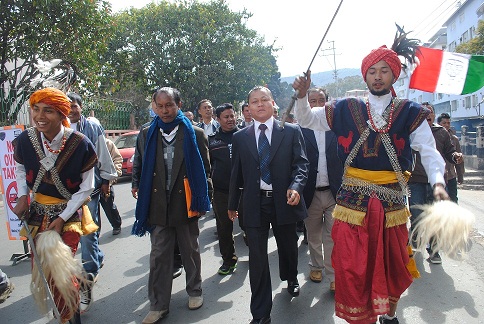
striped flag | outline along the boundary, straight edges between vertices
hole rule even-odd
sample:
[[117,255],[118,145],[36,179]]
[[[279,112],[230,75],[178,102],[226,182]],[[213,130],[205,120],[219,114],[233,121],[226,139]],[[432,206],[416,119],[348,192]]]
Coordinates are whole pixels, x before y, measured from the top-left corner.
[[420,47],[416,54],[420,63],[414,71],[411,77],[409,88],[430,92],[450,94],[468,94],[476,91],[484,87],[484,56],[472,55],[442,51],[442,50]]

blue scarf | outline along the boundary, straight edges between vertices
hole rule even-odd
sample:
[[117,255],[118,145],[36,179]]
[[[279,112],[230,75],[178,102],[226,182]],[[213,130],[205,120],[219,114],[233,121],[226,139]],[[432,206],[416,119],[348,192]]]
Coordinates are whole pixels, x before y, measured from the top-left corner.
[[151,232],[154,227],[148,224],[153,175],[156,158],[158,132],[160,128],[164,131],[169,132],[182,122],[184,125],[184,139],[183,148],[185,165],[192,195],[191,210],[202,212],[210,210],[210,201],[208,195],[208,189],[205,168],[198,147],[194,130],[192,125],[188,118],[184,116],[180,109],[176,117],[171,123],[164,123],[157,115],[153,121],[147,133],[141,175],[138,192],[138,197],[135,214],[136,219],[132,229],[132,235],[143,236],[148,232]]

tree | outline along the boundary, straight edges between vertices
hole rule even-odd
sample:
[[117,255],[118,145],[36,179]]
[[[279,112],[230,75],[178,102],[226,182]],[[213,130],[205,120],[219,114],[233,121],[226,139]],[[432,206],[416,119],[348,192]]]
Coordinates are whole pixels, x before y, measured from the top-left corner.
[[472,38],[470,41],[463,43],[459,44],[456,48],[456,52],[470,54],[480,55],[484,55],[484,20],[479,20],[477,29],[476,33],[476,37]]
[[362,77],[358,75],[359,76],[348,76],[335,82],[327,84],[325,87],[327,90],[329,96],[333,98],[338,98],[343,97],[346,91],[357,89],[366,89],[367,87],[366,83],[363,81]]
[[[114,96],[132,87],[143,91],[145,97],[154,89],[161,86],[170,86],[178,88],[182,92],[185,109],[194,109],[197,102],[207,97],[216,105],[226,102],[236,103],[245,99],[249,90],[256,85],[269,83],[275,76],[278,78],[276,61],[273,54],[277,50],[272,46],[263,45],[263,40],[256,32],[247,28],[244,23],[252,14],[245,12],[231,12],[224,0],[218,0],[208,3],[200,3],[196,1],[184,1],[152,3],[141,9],[131,9],[114,16],[116,31],[110,43],[105,65],[110,67],[109,73],[104,74],[104,89],[111,89]],[[117,80],[115,84],[110,81]]]
[[111,7],[108,1],[90,0],[2,0],[0,6],[1,59],[0,66],[0,93],[1,105],[0,124],[6,124],[15,123],[19,111],[32,90],[29,82],[39,74],[34,64],[39,58],[44,60],[59,59],[76,66],[84,88],[89,91],[96,92],[100,68],[99,60],[106,48],[111,28]]

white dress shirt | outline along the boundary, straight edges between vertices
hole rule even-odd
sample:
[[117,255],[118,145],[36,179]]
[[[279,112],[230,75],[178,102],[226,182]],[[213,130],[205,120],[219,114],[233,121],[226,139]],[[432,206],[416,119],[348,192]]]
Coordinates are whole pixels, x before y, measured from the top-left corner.
[[329,186],[329,182],[327,165],[326,152],[325,153],[326,145],[326,132],[317,130],[318,131],[313,131],[316,141],[318,148],[319,155],[318,156],[318,171],[316,177],[316,187],[322,187]]
[[[79,209],[92,192],[94,189],[94,168],[89,169],[91,170],[81,173],[81,182],[79,191],[73,194],[71,199],[68,200],[66,208],[60,213],[59,217],[66,221]],[[29,194],[30,189],[28,187],[26,181],[26,171],[24,165],[16,162],[16,176],[18,192],[18,197],[20,197]],[[61,126],[60,132],[49,142],[41,131],[41,145],[45,141],[47,141],[52,150],[58,150],[62,143],[62,139],[64,132],[64,126]],[[51,152],[43,144],[42,146],[46,157],[58,155]]]
[[[420,153],[422,164],[428,177],[429,181],[432,186],[437,183],[445,184],[444,177],[445,163],[442,157],[436,148],[435,141],[428,123],[424,121],[409,135],[410,143],[410,147]],[[325,107],[316,107],[311,109],[309,105],[307,95],[303,98],[298,98],[295,107],[295,115],[298,122],[301,127],[309,128],[315,130],[331,130],[326,118]],[[385,108],[389,105],[392,98],[391,93],[380,97],[369,94],[369,102],[372,107],[377,113],[382,114]]]
[[202,121],[204,132],[207,137],[215,133],[214,128],[214,127],[217,128],[214,119],[210,119],[212,120],[208,123],[210,124],[206,124]]
[[[274,124],[274,118],[272,117],[263,123],[254,120],[255,134],[257,149],[258,147],[259,138],[261,131],[259,128],[260,123],[261,124],[265,124],[267,127],[266,131],[265,129],[265,134],[268,140],[269,144],[271,144],[272,132]],[[272,190],[272,184],[268,184],[264,182],[261,177],[260,182],[260,189],[265,190]]]

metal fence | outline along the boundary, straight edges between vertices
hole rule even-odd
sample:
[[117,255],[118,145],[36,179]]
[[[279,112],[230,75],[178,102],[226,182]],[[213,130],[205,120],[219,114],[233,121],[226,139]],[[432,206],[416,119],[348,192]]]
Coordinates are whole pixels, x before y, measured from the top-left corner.
[[[131,119],[135,112],[135,107],[129,102],[115,100],[102,98],[91,97],[85,99],[83,103],[83,114],[86,116],[95,116],[101,123],[105,129],[117,130],[121,130],[133,128]],[[2,89],[0,86],[0,126],[19,124],[27,125],[27,127],[31,126],[30,110],[28,100],[32,91],[21,92],[14,89]]]
[[93,116],[97,118],[105,129],[110,130],[123,130],[132,128],[131,121],[131,116],[134,112],[134,107],[130,102],[117,101],[109,99],[104,99],[92,97],[83,101],[83,114],[86,116]]

